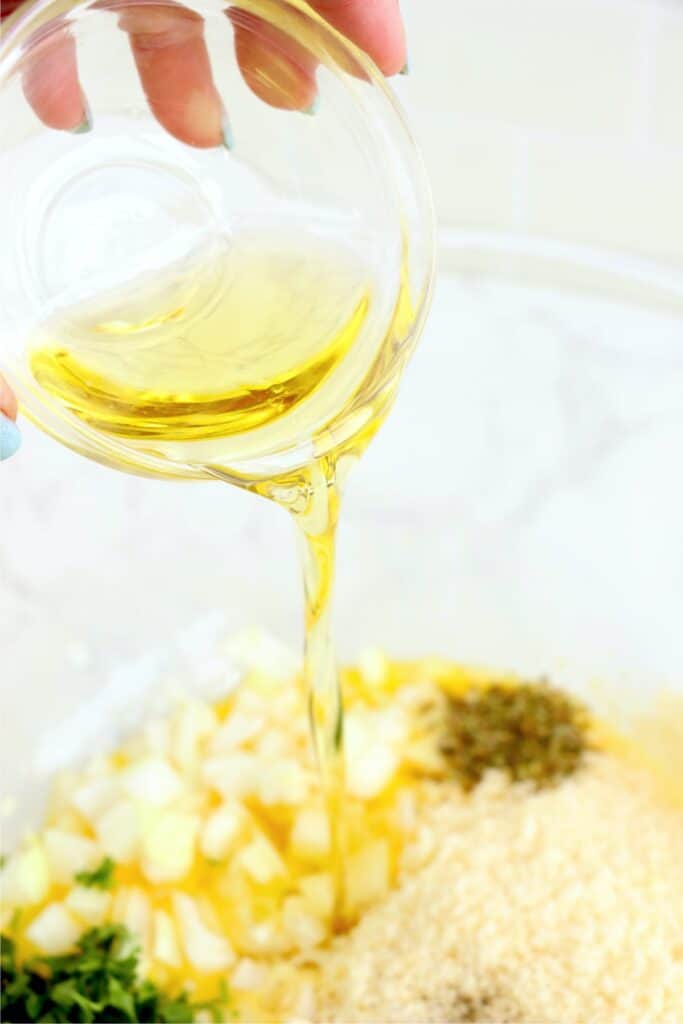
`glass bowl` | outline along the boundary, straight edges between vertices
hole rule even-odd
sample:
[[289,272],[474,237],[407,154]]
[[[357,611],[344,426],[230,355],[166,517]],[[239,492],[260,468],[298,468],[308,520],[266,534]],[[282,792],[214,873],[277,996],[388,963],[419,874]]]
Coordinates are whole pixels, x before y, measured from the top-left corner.
[[[0,368],[17,392],[24,413],[50,435],[89,458],[147,475],[208,477],[214,468],[265,476],[295,469],[364,426],[366,405],[383,389],[391,390],[422,326],[433,275],[433,231],[430,198],[422,164],[397,103],[373,63],[299,0],[246,0],[237,8],[216,0],[193,0],[185,5],[122,0],[65,5],[55,0],[18,11],[5,33],[0,52],[0,116],[5,131],[1,175],[14,184],[2,193]],[[353,364],[346,358],[328,381],[287,415],[286,429],[265,426],[209,442],[170,443],[105,434],[39,384],[30,366],[31,346],[58,326],[76,352],[114,346],[118,339],[80,333],[73,311],[102,296],[135,295],[142,281],[173,281],[175,303],[203,311],[236,286],[231,269],[245,245],[264,249],[267,273],[272,245],[295,249],[308,266],[314,265],[322,282],[337,259],[367,277],[372,296],[371,310],[355,343]],[[191,144],[176,137],[188,113],[169,105],[179,62],[164,65],[161,83],[144,78],[150,47],[142,30],[160,19],[191,26],[203,26],[221,125],[190,118]],[[65,127],[53,110],[41,122],[27,99],[79,88],[78,112]],[[400,328],[390,329],[402,288],[410,294],[413,314]],[[374,394],[350,402],[374,366]],[[324,315],[313,288],[306,317],[312,322]],[[62,67],[76,55],[78,79],[65,81]],[[153,333],[141,337],[140,346],[155,344]]]

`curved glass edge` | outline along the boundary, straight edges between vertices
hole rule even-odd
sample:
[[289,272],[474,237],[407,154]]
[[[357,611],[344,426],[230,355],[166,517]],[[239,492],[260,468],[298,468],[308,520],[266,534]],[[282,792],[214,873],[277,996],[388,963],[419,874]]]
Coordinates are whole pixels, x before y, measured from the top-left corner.
[[440,228],[438,235],[439,268],[448,273],[463,274],[483,274],[506,279],[514,283],[563,289],[623,303],[683,318],[683,267],[638,257],[632,254],[549,238],[499,232]]
[[[436,257],[436,228],[432,196],[426,169],[401,106],[381,72],[367,55],[343,36],[302,0],[244,0],[239,6],[276,24],[287,9],[299,12],[320,36],[328,41],[328,57],[342,69],[348,64],[355,77],[365,78],[370,83],[367,106],[377,103],[390,115],[382,121],[387,174],[393,184],[410,253],[411,290],[416,309],[406,336],[395,340],[408,356],[420,336],[428,313],[434,288]],[[20,398],[23,413],[45,432],[78,453],[101,463],[143,476],[205,479],[214,477],[211,467],[175,463],[128,446],[91,430],[66,410],[51,408],[46,416],[35,417],[21,400],[32,391],[31,385],[7,367],[4,371]],[[12,14],[0,44],[0,78],[12,74],[23,53],[23,47],[41,25],[67,15],[74,17],[94,6],[98,0],[38,0]],[[302,449],[298,446],[270,455],[282,463],[281,472],[302,466]],[[225,9],[232,5],[221,0],[190,0],[189,7]],[[159,0],[135,0],[136,3],[153,3]],[[309,443],[303,446],[309,459]],[[239,475],[240,465],[231,468]]]

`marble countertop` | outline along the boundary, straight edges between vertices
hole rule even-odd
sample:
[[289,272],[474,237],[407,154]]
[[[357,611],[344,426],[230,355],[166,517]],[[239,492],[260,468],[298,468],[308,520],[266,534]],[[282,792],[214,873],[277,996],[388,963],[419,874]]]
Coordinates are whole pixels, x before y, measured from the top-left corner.
[[[433,311],[392,416],[350,481],[341,536],[336,618],[341,656],[352,657],[363,647],[378,644],[397,656],[442,653],[465,661],[535,673],[547,672],[580,688],[587,680],[606,680],[637,695],[683,684],[683,329],[682,320],[568,291],[517,285],[485,276],[443,274],[439,280]],[[234,630],[257,623],[295,646],[299,643],[301,602],[292,528],[283,512],[256,498],[218,484],[176,484],[125,477],[84,461],[24,424],[24,450],[0,469],[0,676],[12,729],[5,728],[3,760],[9,766],[59,719],[67,719],[115,670],[150,651],[184,648],[195,662],[211,658],[201,630]]]

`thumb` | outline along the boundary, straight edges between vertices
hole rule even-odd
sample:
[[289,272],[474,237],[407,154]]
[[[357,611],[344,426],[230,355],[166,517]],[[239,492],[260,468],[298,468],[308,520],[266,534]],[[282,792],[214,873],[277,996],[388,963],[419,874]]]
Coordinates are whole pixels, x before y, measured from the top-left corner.
[[0,412],[13,421],[16,420],[18,409],[17,401],[12,391],[2,375],[0,373]]

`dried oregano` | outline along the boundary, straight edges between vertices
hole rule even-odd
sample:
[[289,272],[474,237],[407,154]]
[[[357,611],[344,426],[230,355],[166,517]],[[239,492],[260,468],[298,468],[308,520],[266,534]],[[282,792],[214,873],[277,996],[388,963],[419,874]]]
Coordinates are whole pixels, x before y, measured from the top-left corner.
[[441,744],[441,750],[448,764],[466,790],[472,789],[489,769],[503,770],[513,781],[530,781],[540,788],[552,785],[576,771],[580,765],[587,747],[588,716],[582,706],[567,695],[544,682],[509,686],[497,684],[471,689],[462,696],[449,698]]

